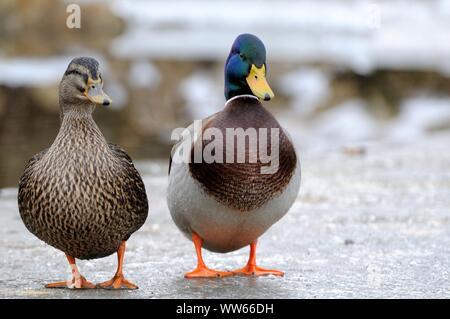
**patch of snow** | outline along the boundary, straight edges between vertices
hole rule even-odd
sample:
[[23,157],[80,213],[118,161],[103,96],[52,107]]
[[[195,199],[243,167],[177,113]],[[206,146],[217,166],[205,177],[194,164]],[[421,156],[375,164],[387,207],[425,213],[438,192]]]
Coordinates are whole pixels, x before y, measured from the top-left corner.
[[224,103],[224,99],[222,94],[220,94],[222,89],[211,75],[204,71],[198,71],[185,79],[180,86],[181,93],[186,102],[186,109],[191,119],[202,119],[223,109]]
[[35,57],[19,58],[8,58],[0,57],[0,84],[11,87],[43,87],[55,85],[61,81],[63,75],[72,59],[77,56],[90,56],[98,60],[100,64],[100,69],[103,74],[108,73],[108,65],[106,60],[101,56],[89,52],[89,53],[80,54],[69,56],[53,56],[42,58]]
[[407,139],[413,139],[425,136],[428,130],[443,125],[450,125],[450,98],[426,97],[413,97],[415,98],[410,98],[403,102],[400,107],[400,114],[391,125],[390,136],[394,139],[398,139],[402,140]]
[[285,75],[281,78],[279,84],[280,90],[292,98],[292,109],[299,114],[308,114],[314,111],[322,103],[328,98],[329,92],[330,80],[328,74],[316,68],[301,68]]
[[47,58],[0,58],[0,84],[7,86],[14,87],[24,86],[27,87],[41,87],[54,85],[60,81],[71,59],[68,57],[51,57]]
[[301,153],[307,152],[308,153],[333,149],[339,149],[343,147],[357,148],[361,146],[383,138],[383,124],[374,119],[366,110],[367,106],[364,101],[357,99],[352,99],[344,102],[328,110],[321,112],[314,118],[292,115],[291,110],[274,115],[291,138],[297,150],[301,150]]
[[365,109],[366,107],[365,102],[356,99],[347,101],[320,115],[319,118],[311,123],[312,131],[311,130],[312,135],[322,138],[333,144],[336,143],[345,143],[369,140],[375,138],[377,134],[377,124],[375,120]]
[[192,1],[159,0],[150,2],[141,0],[132,1],[116,0],[111,3],[111,9],[128,23],[128,30],[112,42],[111,52],[116,56],[188,59],[203,59],[224,60],[232,42],[237,35],[244,32],[256,33],[267,45],[269,61],[290,61],[306,63],[326,63],[349,68],[358,73],[364,74],[380,68],[411,69],[415,70],[432,69],[450,75],[450,44],[448,37],[450,26],[449,0],[413,1],[394,0],[390,1],[353,0],[299,1],[286,0],[274,1],[238,1],[228,0],[208,1],[204,0]]
[[154,65],[149,62],[145,60],[139,60],[134,62],[131,67],[129,71],[128,78],[130,85],[141,88],[152,88],[157,86],[161,80],[161,76],[159,72]]

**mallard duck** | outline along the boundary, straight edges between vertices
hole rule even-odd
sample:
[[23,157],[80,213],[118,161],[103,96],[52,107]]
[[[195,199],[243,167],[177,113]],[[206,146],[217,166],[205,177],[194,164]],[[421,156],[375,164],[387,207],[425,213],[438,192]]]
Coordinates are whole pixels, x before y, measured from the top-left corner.
[[[193,124],[185,130],[177,144],[173,146],[169,168],[169,183],[167,197],[168,206],[173,220],[182,233],[194,242],[197,256],[197,269],[185,274],[185,278],[206,277],[222,277],[234,275],[284,275],[282,271],[257,267],[256,258],[257,239],[270,227],[287,213],[298,195],[300,184],[300,164],[292,142],[275,118],[262,104],[260,100],[269,101],[275,96],[266,80],[266,51],[263,42],[256,36],[249,34],[242,34],[237,37],[233,44],[225,65],[225,96],[227,100],[223,110],[201,121],[200,125]],[[270,172],[262,172],[267,163],[259,157],[256,162],[249,159],[256,154],[248,141],[244,148],[245,161],[239,162],[235,156],[235,140],[227,139],[227,130],[239,128],[246,131],[252,128],[259,131],[278,132],[278,138],[273,140],[267,135],[259,135],[258,142],[269,147],[278,146],[278,167]],[[202,247],[214,252],[225,253],[250,245],[250,257],[245,267],[232,271],[220,271],[208,268],[202,259]],[[210,149],[214,139],[215,146],[222,145],[223,149],[218,148],[211,152],[213,159],[222,154],[222,162],[203,158]],[[226,137],[217,144],[218,136]],[[199,152],[200,160],[196,158]],[[213,133],[207,132],[211,128]]]
[[116,289],[120,288],[137,289],[136,285],[125,279],[122,271],[126,242],[145,222],[148,212],[148,203],[144,184],[131,159],[118,145],[108,143],[93,119],[92,114],[96,105],[109,105],[112,101],[103,91],[103,82],[99,69],[99,64],[94,58],[80,57],[71,61],[60,83],[59,96],[61,123],[57,137],[49,148],[35,155],[27,164],[19,184],[18,204],[21,217],[27,229],[38,238],[65,253],[72,271],[72,280],[47,284],[47,288],[97,288],[94,284],[87,280],[80,274],[76,265],[76,259],[92,259],[105,257],[117,252],[118,258],[117,272],[111,280],[98,285],[98,287]]

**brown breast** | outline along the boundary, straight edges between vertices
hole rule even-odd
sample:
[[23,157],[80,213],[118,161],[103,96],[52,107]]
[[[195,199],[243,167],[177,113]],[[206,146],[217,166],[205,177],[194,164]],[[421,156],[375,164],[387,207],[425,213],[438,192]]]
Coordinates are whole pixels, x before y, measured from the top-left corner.
[[[275,118],[268,112],[258,100],[250,97],[240,97],[227,103],[226,107],[213,118],[203,124],[203,133],[210,128],[214,128],[221,132],[223,137],[223,163],[214,162],[209,164],[204,161],[198,164],[194,162],[194,144],[191,153],[191,161],[189,168],[192,177],[198,181],[206,192],[228,207],[245,212],[259,208],[282,191],[288,184],[294,172],[297,163],[297,159],[294,147]],[[245,130],[249,128],[259,129],[266,128],[268,134],[256,137],[259,144],[264,139],[267,144],[266,154],[271,154],[271,129],[278,129],[279,135],[279,166],[275,173],[269,174],[262,174],[261,169],[269,164],[262,162],[259,156],[254,157],[257,162],[251,162],[250,157],[254,152],[255,148],[249,148],[249,144],[245,142],[245,160],[242,164],[236,162],[237,158],[236,154],[238,146],[237,137],[234,136],[234,148],[227,148],[226,128],[241,128]],[[231,158],[229,152],[234,152],[234,163],[226,162],[227,154]],[[204,150],[211,141],[204,141],[200,149]]]

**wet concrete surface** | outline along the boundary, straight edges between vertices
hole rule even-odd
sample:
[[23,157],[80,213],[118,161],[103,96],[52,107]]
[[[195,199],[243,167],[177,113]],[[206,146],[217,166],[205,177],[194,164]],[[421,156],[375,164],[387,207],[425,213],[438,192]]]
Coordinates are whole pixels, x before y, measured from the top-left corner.
[[[126,277],[141,287],[135,291],[45,289],[43,284],[67,278],[68,267],[63,253],[41,242],[26,230],[19,216],[16,201],[17,189],[0,190],[0,298],[423,298],[450,298],[450,152],[448,148],[449,135],[440,135],[420,141],[395,144],[367,143],[365,152],[344,151],[340,148],[311,151],[301,156],[303,173],[302,185],[299,197],[289,213],[260,239],[258,257],[260,266],[280,269],[287,273],[283,278],[270,276],[257,278],[237,277],[214,279],[184,280],[183,273],[193,269],[196,263],[193,245],[180,233],[171,220],[165,201],[165,189],[167,185],[167,164],[161,162],[139,163],[150,199],[150,213],[146,224],[128,242],[125,269]],[[109,279],[115,273],[116,255],[98,260],[82,261],[78,263],[83,275],[96,283]],[[229,254],[203,253],[209,267],[230,270],[245,265],[249,249],[245,248]]]

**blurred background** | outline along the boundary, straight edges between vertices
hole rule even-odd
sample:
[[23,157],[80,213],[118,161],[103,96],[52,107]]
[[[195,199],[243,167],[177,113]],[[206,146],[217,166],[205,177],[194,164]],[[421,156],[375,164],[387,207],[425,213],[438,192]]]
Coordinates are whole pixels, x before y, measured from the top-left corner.
[[[202,118],[221,109],[225,102],[223,92],[223,66],[231,45],[236,35],[246,32],[254,33],[262,39],[267,49],[268,79],[277,97],[265,106],[273,112],[290,133],[301,153],[322,149],[340,149],[363,155],[365,144],[370,142],[409,143],[438,134],[447,134],[450,128],[450,0],[397,0],[363,1],[341,0],[305,1],[167,0],[56,1],[52,0],[1,0],[0,5],[0,187],[15,187],[26,163],[31,156],[51,144],[59,128],[58,84],[72,57],[83,55],[93,56],[100,61],[106,92],[113,98],[113,106],[106,108],[98,107],[94,117],[108,140],[120,144],[137,160],[167,160],[171,145],[170,134],[173,128],[187,126],[192,120]],[[71,29],[66,26],[67,6],[73,2],[81,6],[81,29]],[[443,146],[443,152],[449,152],[448,144]]]

